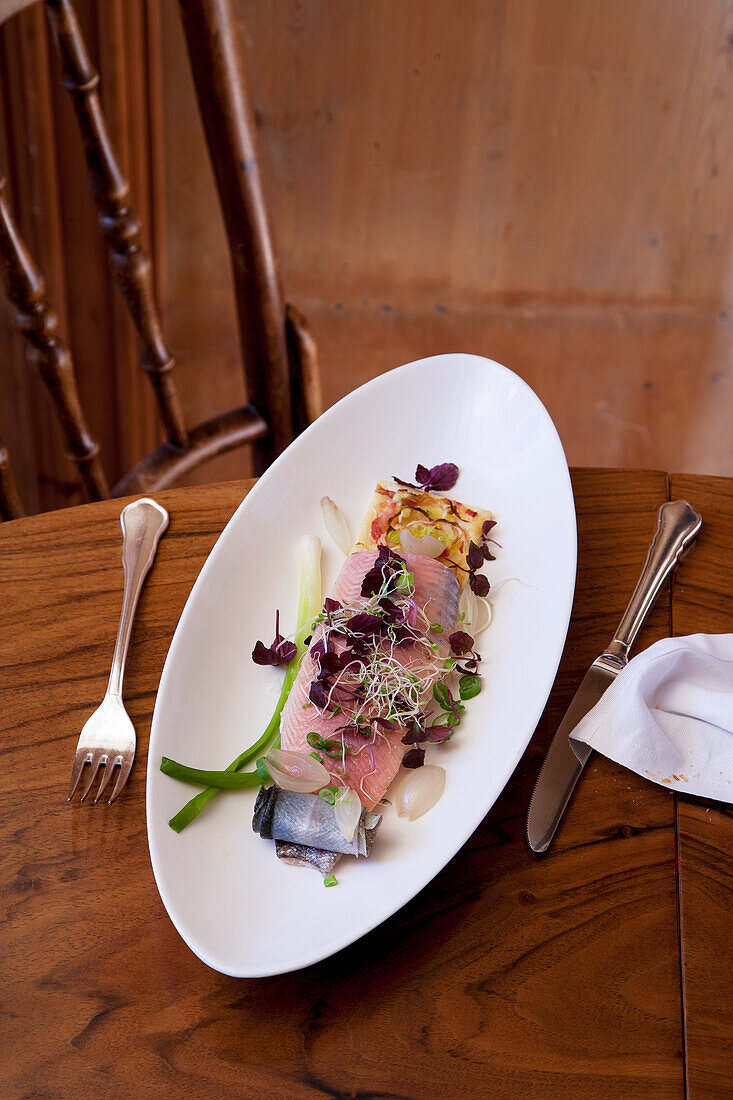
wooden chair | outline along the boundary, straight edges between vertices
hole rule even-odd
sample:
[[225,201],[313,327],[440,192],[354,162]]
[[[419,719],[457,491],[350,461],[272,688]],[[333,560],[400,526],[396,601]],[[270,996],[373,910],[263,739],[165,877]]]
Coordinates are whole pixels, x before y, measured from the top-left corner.
[[[174,362],[166,346],[152,292],[151,263],[140,244],[139,224],[129,198],[129,187],[113,150],[98,93],[99,78],[89,58],[71,0],[44,0],[60,60],[63,85],[72,98],[84,145],[90,190],[97,209],[111,269],[140,338],[142,367],[151,381],[166,442],[142,460],[110,490],[100,462],[99,445],[88,428],[79,400],[71,352],[57,331],[56,316],[45,298],[44,281],[20,236],[7,205],[5,180],[0,180],[0,276],[26,344],[27,361],[45,384],[62,430],[66,446],[88,500],[152,491],[169,485],[200,462],[247,443],[253,447],[256,472],[260,472],[321,409],[315,345],[302,316],[284,301],[261,181],[254,127],[231,0],[179,0],[189,57],[226,228],[234,279],[241,350],[249,403],[188,429],[184,423],[172,373]],[[0,520],[24,515],[11,475],[7,450],[0,439]],[[0,0],[0,19],[24,7],[38,0]]]

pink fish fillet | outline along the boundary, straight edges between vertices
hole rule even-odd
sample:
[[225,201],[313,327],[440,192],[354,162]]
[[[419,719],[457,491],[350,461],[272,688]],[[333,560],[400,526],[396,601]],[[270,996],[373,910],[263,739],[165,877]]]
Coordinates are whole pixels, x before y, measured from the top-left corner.
[[[398,770],[407,748],[401,741],[406,729],[399,726],[389,732],[380,732],[369,744],[358,734],[338,732],[349,719],[344,713],[334,715],[323,713],[309,700],[309,690],[318,670],[309,647],[281,716],[281,743],[283,748],[303,752],[313,752],[306,735],[313,732],[323,739],[345,740],[352,752],[337,759],[323,758],[336,783],[346,782],[357,793],[365,806],[371,810],[380,801]],[[402,554],[414,578],[414,601],[424,610],[430,622],[442,624],[445,633],[430,636],[440,647],[443,656],[449,653],[448,635],[456,626],[459,585],[453,572],[443,564],[422,555]],[[345,606],[359,607],[367,601],[360,595],[363,578],[377,558],[377,551],[362,551],[351,555],[346,559],[330,596]],[[408,664],[415,659],[415,646],[394,650],[401,663]],[[322,636],[323,628],[320,624],[314,633],[311,647]]]

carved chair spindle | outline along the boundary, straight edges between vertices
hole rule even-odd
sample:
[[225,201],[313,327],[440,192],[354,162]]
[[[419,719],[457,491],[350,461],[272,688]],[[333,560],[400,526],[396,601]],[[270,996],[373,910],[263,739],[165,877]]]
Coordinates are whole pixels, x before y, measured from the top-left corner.
[[[113,148],[98,92],[99,77],[90,60],[71,0],[44,0],[61,67],[63,85],[72,98],[84,146],[90,192],[95,203],[111,269],[141,342],[141,365],[151,382],[166,442],[141,461],[109,491],[99,457],[99,445],[89,431],[80,405],[71,353],[57,332],[56,316],[46,300],[43,279],[24,244],[9,211],[4,180],[0,182],[0,277],[26,345],[26,358],[44,382],[64,435],[67,453],[76,466],[85,495],[91,500],[164,488],[204,460],[244,444],[253,445],[256,470],[260,473],[304,425],[319,414],[321,402],[315,343],[301,314],[284,302],[259,167],[255,133],[232,0],[179,0],[191,68],[225,224],[233,270],[242,357],[249,403],[187,430],[172,376],[174,361],[166,346],[152,288],[151,262],[140,242],[140,226],[130,198],[130,189]],[[24,512],[10,473],[7,449],[0,439],[0,519],[18,518]]]

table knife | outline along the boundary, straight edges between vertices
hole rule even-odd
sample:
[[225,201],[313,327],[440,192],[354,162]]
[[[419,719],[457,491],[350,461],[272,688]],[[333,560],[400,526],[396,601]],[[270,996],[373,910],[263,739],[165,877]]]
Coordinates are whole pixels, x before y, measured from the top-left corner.
[[640,626],[667,576],[691,544],[701,525],[701,516],[693,506],[685,501],[667,502],[660,508],[657,529],[636,587],[617,630],[609,646],[590,666],[554,736],[539,773],[529,805],[526,830],[529,847],[537,853],[545,852],[549,846],[573,791],[592,750],[580,741],[570,745],[569,738],[577,725],[593,707],[628,662],[629,652]]

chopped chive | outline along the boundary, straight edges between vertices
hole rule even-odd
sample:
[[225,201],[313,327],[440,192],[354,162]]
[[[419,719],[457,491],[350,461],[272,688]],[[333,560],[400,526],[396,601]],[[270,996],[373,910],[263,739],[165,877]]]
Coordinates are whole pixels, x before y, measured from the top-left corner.
[[267,768],[264,756],[255,761],[255,767],[258,774],[264,781],[269,781],[271,777]]
[[335,805],[338,789],[335,785],[322,788],[318,793],[318,796],[326,803],[331,806]]
[[459,677],[459,693],[462,700],[469,700],[481,692],[481,684],[479,676],[470,674]]
[[306,739],[309,745],[313,748],[318,750],[331,758],[335,758],[341,756],[344,752],[348,754],[352,751],[350,747],[344,743],[331,739],[322,739],[314,730],[307,734]]
[[314,751],[310,753],[310,756],[315,759],[320,763],[323,763],[323,757],[318,753]]
[[332,887],[337,885],[337,880],[336,876],[332,874],[324,878],[323,883],[325,887]]

